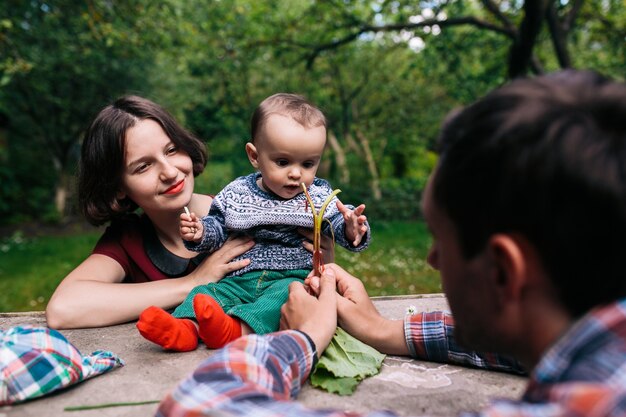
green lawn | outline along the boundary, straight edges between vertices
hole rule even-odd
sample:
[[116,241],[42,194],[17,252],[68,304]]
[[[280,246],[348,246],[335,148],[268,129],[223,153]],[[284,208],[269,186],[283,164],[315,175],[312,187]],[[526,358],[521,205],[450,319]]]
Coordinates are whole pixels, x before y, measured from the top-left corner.
[[[52,236],[25,238],[19,233],[0,241],[0,312],[43,310],[53,291],[63,277],[76,265],[87,256],[97,240],[99,232],[62,237]],[[399,222],[373,225],[373,236],[370,248],[361,253],[351,253],[341,248],[337,248],[337,262],[355,275],[362,278],[371,296],[441,292],[439,277],[438,273],[428,266],[424,261],[430,239],[423,223],[419,222],[408,223]]]
[[429,234],[424,223],[420,222],[409,223],[403,222],[395,222],[372,225],[372,240],[370,246],[366,251],[359,253],[352,253],[339,247],[336,251],[336,262],[357,277],[361,278],[371,296],[390,295],[436,293],[441,292],[439,273],[431,268],[425,261],[426,255],[431,242]]
[[18,233],[0,243],[0,312],[19,311],[44,310],[47,303],[52,293],[62,278],[90,253],[99,236],[98,231],[92,233],[69,236],[50,236],[31,238],[25,238]]

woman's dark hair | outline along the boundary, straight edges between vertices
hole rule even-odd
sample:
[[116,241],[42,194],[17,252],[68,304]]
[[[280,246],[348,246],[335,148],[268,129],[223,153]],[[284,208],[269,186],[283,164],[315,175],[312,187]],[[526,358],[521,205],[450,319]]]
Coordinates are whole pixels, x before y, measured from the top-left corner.
[[99,225],[133,211],[137,208],[136,204],[128,198],[119,201],[116,196],[120,190],[124,166],[125,154],[126,132],[141,120],[150,119],[160,124],[164,131],[174,144],[189,154],[193,163],[194,176],[199,175],[204,169],[207,159],[206,147],[200,140],[179,125],[171,114],[151,100],[136,96],[124,96],[100,111],[87,130],[82,144],[78,175],[78,192],[79,208],[87,220],[94,225]]
[[574,317],[582,315],[592,307],[626,296],[626,213],[626,85],[611,81],[595,73],[569,70],[550,75],[514,81],[450,117],[445,123],[440,136],[440,158],[433,184],[434,202],[449,216],[456,228],[465,257],[470,259],[482,250],[491,235],[501,232],[516,232],[522,234],[536,247],[560,300]]

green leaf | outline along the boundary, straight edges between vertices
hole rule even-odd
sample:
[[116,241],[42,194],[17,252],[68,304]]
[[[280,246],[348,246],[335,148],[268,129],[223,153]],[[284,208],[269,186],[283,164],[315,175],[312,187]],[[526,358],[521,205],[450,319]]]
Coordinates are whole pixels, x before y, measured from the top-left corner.
[[351,395],[355,390],[360,381],[356,378],[344,377],[336,377],[325,369],[317,367],[315,371],[311,376],[311,382],[312,386],[325,390],[331,393],[335,393],[339,395]]
[[373,348],[356,339],[340,328],[337,328],[329,345],[320,359],[311,377],[311,385],[341,395],[348,395],[352,394],[361,380],[369,376],[376,375],[379,371],[385,356]]

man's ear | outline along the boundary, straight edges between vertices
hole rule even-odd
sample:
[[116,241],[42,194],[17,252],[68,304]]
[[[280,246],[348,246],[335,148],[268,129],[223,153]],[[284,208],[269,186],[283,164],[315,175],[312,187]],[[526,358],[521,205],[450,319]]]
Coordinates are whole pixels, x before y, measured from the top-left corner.
[[255,169],[258,169],[258,153],[256,147],[251,142],[247,142],[245,147],[246,151],[246,153],[251,164]]
[[494,288],[500,298],[500,302],[507,302],[519,300],[522,294],[523,290],[529,283],[529,248],[526,240],[510,234],[495,234],[488,240],[488,249],[493,269]]
[[118,191],[117,191],[115,196],[118,201],[120,201],[126,198],[127,196],[127,195],[124,191],[120,190]]

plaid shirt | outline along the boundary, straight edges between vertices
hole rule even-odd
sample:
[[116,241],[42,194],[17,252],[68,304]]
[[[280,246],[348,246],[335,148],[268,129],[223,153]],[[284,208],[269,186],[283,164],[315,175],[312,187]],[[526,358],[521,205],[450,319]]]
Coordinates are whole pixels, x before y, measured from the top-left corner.
[[106,351],[96,351],[89,355],[84,356],[58,331],[44,327],[24,326],[19,326],[0,331],[0,405],[16,403],[39,397],[60,389],[106,372],[119,366],[123,366],[124,362],[113,353]]
[[[235,415],[266,416],[356,416],[339,411],[314,410],[289,400],[297,395],[314,365],[315,350],[308,336],[296,331],[286,331],[266,335],[241,338],[222,349],[201,364],[196,371],[162,401],[157,416]],[[545,354],[533,371],[526,391],[520,400],[496,400],[478,414],[464,414],[464,416],[518,417],[559,416],[565,417],[592,416],[626,416],[626,299],[591,312],[571,327]],[[405,320],[405,331],[408,348],[416,358],[446,362],[499,370],[520,371],[515,361],[492,354],[479,355],[459,348],[452,337],[453,323],[450,315],[438,311],[410,316]],[[369,417],[390,416],[388,412],[372,412]]]

